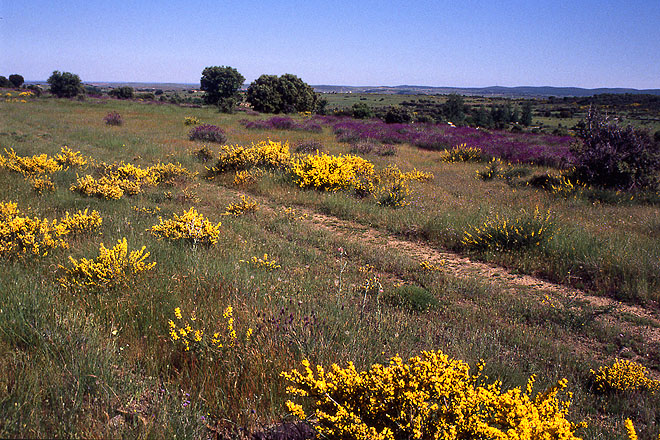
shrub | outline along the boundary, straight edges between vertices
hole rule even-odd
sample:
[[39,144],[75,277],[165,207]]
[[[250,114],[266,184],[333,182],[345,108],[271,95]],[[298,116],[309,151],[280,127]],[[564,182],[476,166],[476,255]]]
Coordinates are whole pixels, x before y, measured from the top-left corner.
[[50,92],[54,95],[61,98],[65,97],[69,98],[84,94],[84,90],[80,79],[78,75],[68,72],[64,72],[54,71],[47,81],[50,86]]
[[660,381],[652,379],[648,374],[647,368],[633,361],[625,360],[616,360],[612,365],[602,366],[596,371],[590,370],[593,376],[597,391],[602,392],[611,392],[645,390],[651,391],[653,393],[660,390]]
[[364,103],[354,103],[351,109],[353,118],[358,119],[366,119],[373,118],[375,115],[373,110],[368,104]]
[[157,264],[153,262],[145,262],[149,255],[144,246],[139,250],[128,252],[127,240],[123,237],[113,248],[108,249],[101,242],[98,255],[93,261],[82,257],[79,261],[69,256],[71,267],[58,266],[65,274],[57,280],[61,286],[67,288],[90,288],[94,287],[106,289],[120,286],[129,283],[132,277],[152,269]]
[[195,152],[195,156],[200,162],[204,162],[204,163],[208,162],[213,159],[214,155],[212,151],[207,147],[209,146],[204,145],[204,146]]
[[123,120],[121,116],[118,112],[114,111],[108,113],[104,118],[105,123],[108,125],[119,126],[123,124]]
[[652,141],[648,132],[636,129],[631,126],[622,129],[618,124],[609,121],[599,113],[592,109],[588,114],[586,119],[577,132],[577,137],[582,141],[575,144],[573,149],[574,155],[575,177],[588,184],[624,190],[649,189],[656,189],[660,180],[660,146]]
[[219,174],[229,171],[244,170],[256,167],[260,167],[274,169],[285,169],[289,167],[291,163],[291,156],[289,150],[288,143],[274,142],[269,140],[260,142],[247,147],[239,146],[224,147],[215,166],[209,169],[209,174]]
[[200,122],[198,118],[189,116],[184,118],[184,125],[188,126],[193,125],[199,125]]
[[202,141],[213,142],[223,144],[227,141],[227,137],[221,128],[214,125],[208,124],[204,124],[194,127],[189,133],[189,140],[198,140]]
[[502,217],[498,214],[488,218],[481,226],[472,226],[464,231],[462,242],[465,247],[482,250],[516,250],[538,246],[551,238],[556,228],[550,218],[550,212],[541,213],[537,206],[532,214],[525,211],[513,218]]
[[270,270],[280,269],[281,267],[276,261],[272,259],[265,253],[262,258],[254,256],[249,260],[239,260],[239,262],[245,263],[249,264],[254,267],[259,268]]
[[483,151],[479,148],[473,147],[468,147],[465,143],[460,145],[456,146],[450,150],[445,150],[442,154],[441,159],[445,162],[478,162],[483,161],[484,157]]
[[0,256],[7,258],[15,256],[36,255],[46,255],[52,249],[60,247],[66,248],[67,244],[63,237],[67,232],[65,228],[58,225],[56,221],[50,222],[46,219],[32,218],[22,216],[15,202],[0,202]]
[[439,302],[432,294],[422,287],[411,285],[403,285],[398,287],[392,292],[387,294],[384,298],[387,303],[393,306],[401,307],[414,312],[422,312],[438,306]]
[[193,311],[189,318],[185,318],[183,312],[180,307],[174,308],[174,319],[168,320],[169,334],[170,339],[174,346],[182,349],[186,352],[191,351],[203,359],[208,358],[209,361],[219,360],[223,355],[223,351],[240,343],[244,344],[248,342],[253,332],[253,328],[248,328],[239,340],[234,324],[233,310],[232,306],[228,306],[223,313],[223,318],[227,321],[221,329],[214,328],[208,329],[200,322]]
[[501,381],[481,386],[483,363],[473,375],[469,365],[462,361],[452,359],[440,352],[426,351],[405,363],[399,356],[392,357],[387,365],[373,364],[368,371],[358,371],[351,361],[345,369],[335,364],[327,371],[321,366],[312,367],[307,359],[302,362],[304,369],[300,372],[296,369],[281,374],[291,385],[286,389],[290,395],[305,397],[304,406],[291,400],[285,402],[289,412],[304,420],[308,415],[318,420],[317,430],[321,437],[348,440],[437,439],[536,439],[579,440],[573,433],[575,426],[566,419],[571,400],[562,401],[556,396],[566,387],[567,381],[563,379],[546,391],[532,396],[534,375],[530,379],[525,390],[517,387],[503,392]]
[[374,173],[374,167],[372,163],[358,156],[350,155],[340,155],[336,156],[323,153],[306,156],[294,162],[292,169],[294,183],[302,188],[311,188],[333,192],[338,190],[351,189],[358,191],[368,191],[369,181]]
[[224,215],[230,215],[239,216],[244,215],[250,213],[255,213],[259,208],[258,203],[248,196],[242,195],[240,197],[240,202],[230,204],[226,207]]
[[207,220],[192,207],[180,216],[174,214],[172,219],[164,220],[159,216],[159,224],[155,225],[147,230],[154,236],[160,238],[167,238],[171,240],[184,240],[194,244],[213,245],[217,243],[219,236],[221,223],[219,222],[215,225]]
[[62,170],[62,166],[57,160],[50,157],[47,154],[35,155],[31,157],[17,155],[13,149],[8,150],[4,149],[6,155],[0,155],[0,168],[6,168],[12,171],[20,173],[26,178],[37,175],[50,174]]
[[408,123],[412,121],[412,115],[408,109],[401,107],[395,106],[391,106],[387,111],[384,118],[385,122],[389,124],[396,123]]
[[59,154],[55,156],[55,161],[60,165],[64,167],[84,167],[88,164],[88,159],[83,156],[80,151],[75,151],[71,150],[68,146],[63,146]]
[[109,95],[114,97],[118,99],[132,99],[134,96],[134,90],[132,87],[126,86],[122,86],[124,87],[120,87],[110,90],[108,93]]

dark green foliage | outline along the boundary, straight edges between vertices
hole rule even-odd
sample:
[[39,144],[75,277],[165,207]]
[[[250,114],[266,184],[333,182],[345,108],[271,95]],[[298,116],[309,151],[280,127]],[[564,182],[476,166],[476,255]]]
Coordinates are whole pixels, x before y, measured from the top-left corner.
[[353,104],[352,109],[352,114],[354,118],[359,119],[368,119],[374,117],[374,112],[372,108],[368,104],[360,102]]
[[421,287],[413,285],[403,285],[398,287],[393,291],[384,296],[385,302],[396,307],[401,307],[412,312],[422,312],[436,307],[439,305],[439,301],[428,291]]
[[84,90],[80,79],[78,75],[68,72],[64,72],[54,71],[47,81],[50,86],[50,92],[54,95],[60,98],[69,98],[84,94]]
[[205,93],[204,102],[211,105],[217,105],[222,112],[230,113],[239,101],[239,96],[238,91],[243,84],[245,79],[235,68],[227,66],[211,66],[204,69],[200,80],[201,88]]
[[577,136],[581,142],[574,145],[575,165],[575,175],[580,181],[605,188],[628,190],[654,189],[658,187],[660,171],[660,146],[652,141],[648,132],[628,126],[624,128],[620,127],[616,122],[611,122],[597,111],[590,109],[586,119],[577,129]]
[[115,89],[110,90],[108,93],[109,95],[119,99],[132,99],[134,96],[134,89],[131,87],[127,86],[123,86]]
[[532,125],[533,120],[532,119],[532,106],[531,102],[527,101],[526,101],[522,108],[522,113],[520,118],[520,122],[525,126],[529,126]]
[[146,93],[140,93],[136,95],[135,94],[135,98],[145,100],[154,100],[155,98],[155,97],[154,93],[148,92],[144,92]]
[[410,111],[406,108],[397,106],[390,107],[385,115],[384,119],[386,123],[408,123],[412,121],[412,115]]
[[16,88],[20,88],[22,84],[23,86],[24,81],[24,77],[18,74],[11,74],[8,79],[12,86]]
[[453,93],[448,96],[447,102],[444,105],[444,114],[446,119],[457,125],[463,125],[465,122],[465,106],[463,96]]
[[10,81],[4,76],[0,76],[0,88],[8,88],[12,87],[12,85]]
[[262,75],[249,86],[247,90],[247,100],[256,111],[267,113],[287,113],[313,111],[316,109],[318,97],[311,87],[296,76],[291,74],[285,74],[280,77],[273,75]]

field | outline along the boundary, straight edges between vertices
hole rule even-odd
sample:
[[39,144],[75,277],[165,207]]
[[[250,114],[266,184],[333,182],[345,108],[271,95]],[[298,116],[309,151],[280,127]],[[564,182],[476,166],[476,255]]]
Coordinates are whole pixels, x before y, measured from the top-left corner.
[[[269,439],[269,433],[297,420],[285,404],[287,382],[279,373],[303,368],[302,359],[328,367],[353,362],[358,371],[400,355],[404,360],[432,349],[475,366],[483,359],[485,376],[507,388],[524,387],[535,374],[534,392],[541,392],[566,377],[572,400],[567,419],[586,423],[574,430],[583,439],[627,439],[624,419],[632,419],[640,439],[656,439],[660,430],[660,396],[645,389],[600,391],[591,371],[622,358],[645,366],[652,381],[660,378],[660,201],[658,193],[630,194],[586,188],[546,188],[533,184],[534,178],[561,171],[537,163],[493,163],[447,159],[447,154],[400,142],[383,151],[373,144],[361,149],[336,139],[332,119],[315,119],[319,130],[247,129],[244,120],[265,120],[269,115],[221,114],[211,108],[189,108],[168,104],[107,99],[65,100],[35,97],[0,103],[0,154],[4,156],[60,155],[64,146],[88,159],[86,165],[69,163],[47,174],[52,186],[35,175],[0,165],[0,203],[14,202],[24,218],[62,219],[79,211],[97,211],[103,222],[34,252],[3,250],[0,286],[0,437],[248,438],[252,432]],[[433,178],[405,179],[383,173],[378,182],[396,182],[367,191],[303,188],[290,169],[271,165],[242,173],[219,167],[221,144],[189,140],[185,117],[223,128],[229,145],[288,143],[291,154],[310,145],[332,155],[359,154],[379,171],[395,164],[401,172],[431,173]],[[111,281],[87,282],[73,264],[98,257],[102,243],[109,250],[125,239],[128,254],[143,248],[144,259],[132,265],[134,272]],[[218,230],[214,241],[203,234],[187,240],[168,240],[169,228],[159,236],[151,229],[161,221],[190,214],[193,207]],[[91,196],[69,189],[87,174],[99,180],[104,170],[132,169],[131,181],[118,199]],[[516,224],[525,234],[519,241],[471,242],[486,227],[504,228]],[[123,123],[114,127],[103,121],[111,111],[120,113]],[[179,234],[196,234],[203,226],[195,224]],[[135,166],[152,172],[138,179]],[[302,115],[293,117],[300,125],[311,122]],[[179,164],[165,173],[158,164]]]

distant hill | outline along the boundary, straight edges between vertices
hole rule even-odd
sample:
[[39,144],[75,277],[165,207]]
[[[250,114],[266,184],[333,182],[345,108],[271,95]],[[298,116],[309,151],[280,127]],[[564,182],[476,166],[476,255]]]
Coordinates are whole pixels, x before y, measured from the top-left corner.
[[320,93],[362,93],[385,94],[446,94],[455,93],[468,96],[495,96],[516,98],[525,97],[547,97],[551,96],[562,97],[568,96],[579,97],[610,93],[611,94],[647,94],[660,95],[660,89],[605,88],[588,89],[575,87],[526,86],[512,87],[506,87],[496,86],[477,88],[438,87],[405,85],[395,86],[345,86],[323,85],[313,85],[314,90]]

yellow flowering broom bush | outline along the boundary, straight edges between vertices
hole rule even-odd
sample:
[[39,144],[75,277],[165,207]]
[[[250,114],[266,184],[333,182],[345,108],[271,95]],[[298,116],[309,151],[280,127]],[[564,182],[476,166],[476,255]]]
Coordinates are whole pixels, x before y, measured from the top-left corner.
[[469,248],[485,250],[513,250],[538,246],[551,238],[556,228],[550,217],[550,210],[543,214],[537,206],[531,214],[523,210],[520,214],[512,218],[503,217],[498,214],[488,217],[481,226],[471,226],[463,232],[462,244]]
[[227,206],[224,215],[230,215],[239,216],[244,215],[250,213],[255,213],[259,208],[258,203],[254,200],[248,196],[242,195],[240,197],[240,201],[236,203],[233,203]]
[[274,260],[269,258],[268,254],[266,252],[261,258],[254,256],[249,260],[239,260],[239,262],[246,263],[251,265],[257,268],[263,268],[269,270],[274,270],[282,267]]
[[243,170],[254,168],[283,169],[287,169],[291,164],[292,159],[290,154],[288,142],[276,142],[268,140],[252,144],[246,147],[237,145],[224,147],[214,167],[208,169],[210,175],[214,175],[230,171]]
[[471,147],[467,147],[466,144],[461,144],[456,146],[450,150],[446,150],[442,153],[441,158],[444,162],[454,163],[455,162],[479,162],[483,160],[484,154],[482,150],[478,148]]
[[185,240],[195,244],[213,245],[217,243],[219,236],[221,223],[214,224],[206,219],[192,207],[188,211],[184,211],[181,216],[174,214],[172,219],[164,220],[159,216],[159,224],[155,225],[148,230],[153,236],[161,238],[167,238],[171,240]]
[[589,370],[594,377],[594,381],[596,388],[599,392],[647,390],[654,393],[660,389],[660,381],[652,379],[648,374],[648,370],[640,364],[629,360],[617,360],[610,365],[601,366],[597,371]]
[[168,322],[170,340],[175,346],[180,348],[184,351],[191,351],[202,356],[211,356],[211,358],[220,354],[222,350],[246,343],[250,340],[253,332],[253,328],[248,328],[239,339],[235,326],[232,306],[228,306],[223,313],[223,317],[225,322],[221,329],[209,330],[205,330],[204,326],[198,319],[194,311],[186,319],[180,306],[174,309],[174,319],[170,319]]
[[367,371],[358,371],[351,362],[345,369],[333,364],[328,372],[321,366],[312,367],[309,361],[303,360],[303,371],[294,370],[280,374],[291,384],[287,389],[289,394],[304,398],[305,405],[290,400],[286,402],[288,410],[301,419],[314,418],[318,421],[316,428],[321,437],[348,440],[449,439],[554,440],[578,440],[574,433],[575,426],[566,419],[571,397],[563,401],[558,398],[559,392],[566,388],[567,381],[563,379],[546,391],[532,395],[534,376],[531,377],[524,391],[519,388],[503,391],[501,381],[482,386],[481,364],[475,374],[471,374],[469,365],[462,361],[451,359],[440,352],[426,351],[405,363],[399,356],[392,357],[388,365],[375,364]]
[[25,156],[20,156],[12,149],[9,150],[5,149],[5,155],[0,154],[0,167],[22,174],[26,178],[36,175],[52,174],[53,173],[62,170],[62,166],[54,159],[48,156],[47,154],[35,155],[31,157]]
[[67,288],[101,288],[106,289],[128,284],[135,276],[151,270],[157,262],[147,262],[150,253],[145,251],[144,246],[139,250],[128,251],[128,246],[126,238],[122,238],[114,247],[108,249],[101,242],[98,256],[91,261],[85,258],[75,259],[69,256],[70,267],[59,266],[59,269],[64,271],[64,275],[57,280],[61,286]]
[[319,151],[317,154],[304,156],[294,162],[291,170],[295,184],[302,188],[309,188],[334,192],[341,190],[353,190],[360,192],[368,193],[370,184],[374,174],[374,165],[360,156],[352,155],[330,155]]
[[16,203],[8,202],[0,202],[0,256],[7,257],[11,256],[36,255],[46,255],[50,249],[68,247],[66,236],[76,234],[94,232],[100,228],[102,220],[97,211],[88,214],[88,210],[79,211],[72,216],[67,212],[64,218],[52,220],[26,217],[21,214]]
[[80,151],[75,151],[71,150],[67,145],[61,148],[61,152],[57,154],[54,159],[60,165],[64,167],[87,167],[89,159],[83,156]]
[[145,186],[155,186],[180,176],[188,178],[195,175],[179,164],[168,163],[168,164],[159,163],[150,167],[142,168],[123,161],[117,164],[106,165],[102,175],[98,178],[88,175],[78,177],[76,182],[70,187],[71,191],[78,192],[85,195],[98,197],[106,199],[119,199],[125,194],[134,195],[140,193]]

